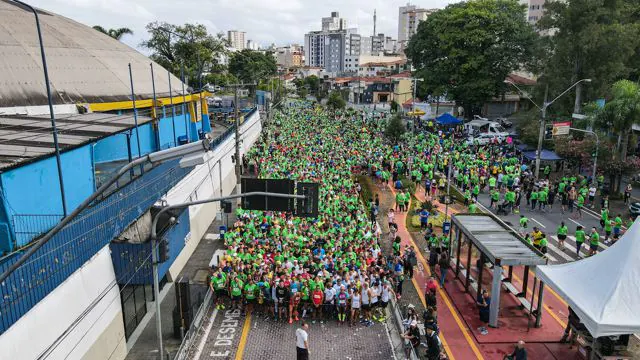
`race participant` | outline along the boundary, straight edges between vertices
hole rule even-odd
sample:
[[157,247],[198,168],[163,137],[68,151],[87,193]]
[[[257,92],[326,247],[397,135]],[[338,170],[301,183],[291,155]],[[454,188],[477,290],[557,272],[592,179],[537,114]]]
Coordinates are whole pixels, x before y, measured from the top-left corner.
[[590,239],[589,256],[595,255],[598,249],[600,236],[598,232],[594,226],[590,234]]
[[344,324],[346,320],[347,307],[348,295],[346,292],[345,287],[346,286],[342,285],[337,295],[336,296],[336,305],[338,312],[338,320],[339,324]]
[[361,295],[359,290],[356,286],[350,289],[351,293],[350,298],[351,309],[349,325],[352,326],[354,325],[356,320],[359,320],[360,315],[361,301]]
[[557,230],[557,235],[560,249],[563,250],[565,249],[565,241],[567,237],[568,231],[568,229],[564,222],[563,220]]
[[243,289],[243,281],[238,278],[237,274],[233,273],[229,282],[229,292],[231,296],[231,310],[241,309]]
[[582,246],[585,241],[586,238],[586,234],[582,226],[578,225],[575,232],[576,246],[576,254],[578,258],[582,258],[580,251]]
[[215,295],[215,301],[214,301],[216,309],[225,309],[224,298],[228,296],[227,287],[228,287],[226,274],[219,267],[215,272],[211,278],[209,286],[212,291]]

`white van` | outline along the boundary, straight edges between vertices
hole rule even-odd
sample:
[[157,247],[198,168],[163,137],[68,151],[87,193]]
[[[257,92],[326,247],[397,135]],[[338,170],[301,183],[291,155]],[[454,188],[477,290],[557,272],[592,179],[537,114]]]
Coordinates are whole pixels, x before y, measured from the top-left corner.
[[505,138],[509,136],[509,133],[498,123],[493,121],[479,120],[472,120],[464,125],[465,129],[469,135],[476,136],[480,134],[490,134],[499,136]]

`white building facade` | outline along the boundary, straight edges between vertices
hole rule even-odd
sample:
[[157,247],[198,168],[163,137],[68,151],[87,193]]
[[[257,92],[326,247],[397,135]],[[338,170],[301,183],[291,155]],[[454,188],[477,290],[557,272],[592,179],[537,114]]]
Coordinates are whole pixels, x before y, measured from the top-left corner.
[[229,30],[227,34],[228,36],[228,40],[231,47],[241,52],[244,48],[245,50],[246,44],[247,44],[245,39],[246,33],[242,31],[233,30]]

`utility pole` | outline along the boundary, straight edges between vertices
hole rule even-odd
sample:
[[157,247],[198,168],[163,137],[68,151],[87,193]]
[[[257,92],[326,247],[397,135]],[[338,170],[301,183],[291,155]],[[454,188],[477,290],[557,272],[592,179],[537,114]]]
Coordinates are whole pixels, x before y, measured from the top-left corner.
[[241,185],[242,163],[240,155],[240,118],[239,103],[238,88],[248,86],[256,86],[256,83],[245,83],[243,82],[238,84],[231,84],[226,86],[234,88],[234,105],[235,127],[235,155],[236,189],[236,194],[239,195],[241,194]]
[[538,142],[536,155],[535,166],[535,179],[539,179],[539,173],[540,167],[542,146],[543,142],[545,125],[546,119],[546,112],[548,105],[548,94],[549,86],[547,82],[545,89],[545,94],[543,103],[541,111],[541,116]]

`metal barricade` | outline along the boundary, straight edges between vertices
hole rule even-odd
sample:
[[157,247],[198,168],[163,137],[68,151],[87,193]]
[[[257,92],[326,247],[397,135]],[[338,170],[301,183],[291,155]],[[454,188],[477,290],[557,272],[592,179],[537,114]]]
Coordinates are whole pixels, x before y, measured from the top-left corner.
[[186,332],[181,344],[173,360],[184,360],[188,359],[189,354],[195,343],[198,334],[204,322],[205,316],[209,311],[213,305],[212,294],[211,290],[209,289],[206,294],[203,302],[198,309],[191,325],[187,332]]

